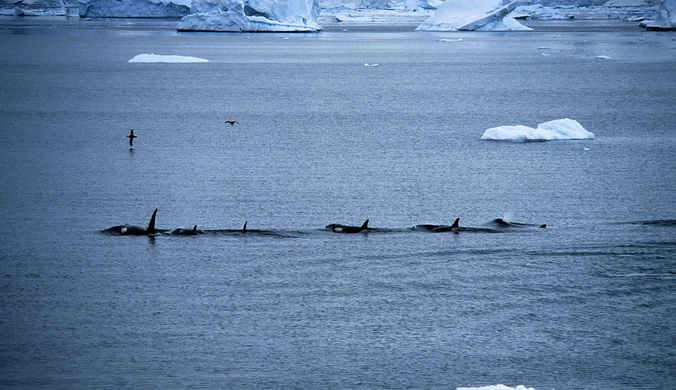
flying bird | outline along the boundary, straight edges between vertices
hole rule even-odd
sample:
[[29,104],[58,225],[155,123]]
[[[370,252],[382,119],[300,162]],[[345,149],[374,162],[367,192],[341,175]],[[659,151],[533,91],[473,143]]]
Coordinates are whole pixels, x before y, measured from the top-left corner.
[[131,129],[129,135],[127,136],[129,139],[129,146],[132,147],[133,147],[133,139],[138,137],[134,135],[134,131],[135,130]]
[[239,124],[239,122],[235,120],[228,120],[224,122],[227,124],[231,124],[229,125],[234,126],[234,124]]

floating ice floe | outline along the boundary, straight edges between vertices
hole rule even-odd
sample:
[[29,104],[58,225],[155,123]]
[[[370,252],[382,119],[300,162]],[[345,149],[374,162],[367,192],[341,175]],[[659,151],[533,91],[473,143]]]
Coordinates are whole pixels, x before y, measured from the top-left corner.
[[539,124],[536,128],[521,125],[511,126],[502,126],[486,129],[481,138],[483,140],[489,140],[519,142],[547,141],[556,140],[573,140],[594,139],[595,135],[583,128],[581,124],[574,120],[566,118],[551,121]]
[[199,63],[210,62],[206,59],[195,57],[188,56],[170,55],[157,55],[152,53],[150,54],[140,54],[134,57],[127,62],[132,63]]
[[526,1],[490,0],[452,0],[444,3],[424,22],[415,29],[419,31],[516,31],[532,30],[525,26],[509,15],[517,6],[530,3]]
[[271,0],[193,0],[191,8],[192,14],[183,17],[176,29],[180,31],[204,31],[237,32],[241,31],[252,32],[314,32],[321,31],[322,27],[316,22],[320,9],[317,0],[287,0],[283,1]]

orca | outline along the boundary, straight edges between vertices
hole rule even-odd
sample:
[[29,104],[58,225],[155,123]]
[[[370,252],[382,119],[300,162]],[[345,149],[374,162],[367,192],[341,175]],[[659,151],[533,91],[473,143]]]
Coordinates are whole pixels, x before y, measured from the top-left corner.
[[170,232],[171,235],[195,235],[205,233],[201,230],[197,230],[197,225],[194,225],[192,229],[180,228],[175,229]]
[[244,225],[238,229],[223,229],[205,230],[204,233],[220,235],[247,236],[266,236],[289,237],[295,237],[289,233],[291,232],[269,230],[253,229],[248,229],[248,221],[245,221]]
[[443,232],[456,232],[459,228],[459,222],[460,218],[456,218],[456,219],[452,225],[440,225],[428,224],[416,225],[415,228],[419,230],[423,230],[436,233]]
[[543,228],[541,229],[547,228],[547,224],[543,224],[539,225],[535,224],[531,224],[515,222],[510,222],[506,220],[503,218],[497,218],[492,221],[493,223],[502,228],[525,228],[534,227]]
[[369,221],[368,219],[360,226],[356,226],[337,224],[330,224],[325,227],[325,229],[338,233],[349,233],[347,234],[359,233],[365,231],[369,231],[370,229],[368,226]]
[[225,123],[227,124],[231,124],[229,125],[234,126],[235,124],[239,124],[239,122],[235,120],[226,120]]
[[459,225],[460,218],[456,218],[453,224],[449,226],[447,225],[433,225],[429,224],[421,225],[416,225],[416,229],[429,231],[435,233],[451,232],[457,234],[461,232],[468,232],[497,233],[501,231],[499,230],[490,228],[468,227],[463,227]]
[[143,235],[153,236],[158,231],[155,227],[156,216],[158,209],[156,208],[153,212],[147,227],[143,227],[135,225],[130,225],[128,224],[115,226],[102,230],[103,233],[123,235],[134,235],[138,236]]

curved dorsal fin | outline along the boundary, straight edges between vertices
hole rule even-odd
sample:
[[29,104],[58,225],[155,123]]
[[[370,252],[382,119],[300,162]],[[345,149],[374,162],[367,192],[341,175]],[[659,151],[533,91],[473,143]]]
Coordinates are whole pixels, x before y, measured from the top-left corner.
[[247,230],[247,225],[248,221],[245,221],[244,225],[243,226],[242,231],[244,234]]
[[369,219],[366,219],[362,225],[361,228],[362,230],[367,229],[368,229],[368,227]]
[[456,218],[456,219],[452,225],[451,227],[452,229],[454,228],[458,228],[459,226],[459,222],[460,218]]
[[194,225],[193,229],[192,230],[193,233],[196,233],[197,231],[197,225]]
[[156,214],[158,210],[156,207],[151,217],[148,225],[146,230],[147,230],[148,233],[154,233],[155,229],[155,224]]

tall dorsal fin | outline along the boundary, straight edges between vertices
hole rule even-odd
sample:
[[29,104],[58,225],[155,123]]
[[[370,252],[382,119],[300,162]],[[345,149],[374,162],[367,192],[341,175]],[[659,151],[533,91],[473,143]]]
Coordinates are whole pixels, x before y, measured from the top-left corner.
[[149,233],[154,233],[155,231],[155,226],[156,214],[158,210],[156,207],[151,217],[148,225],[146,231]]
[[193,229],[192,230],[193,233],[196,233],[197,231],[197,225],[194,225]]
[[245,221],[244,225],[243,226],[242,231],[244,234],[247,230],[247,225],[248,221]]
[[452,225],[451,227],[452,229],[457,228],[459,228],[459,222],[460,218],[456,218],[456,219]]
[[362,225],[361,228],[363,230],[368,229],[368,225],[369,221],[367,218]]

